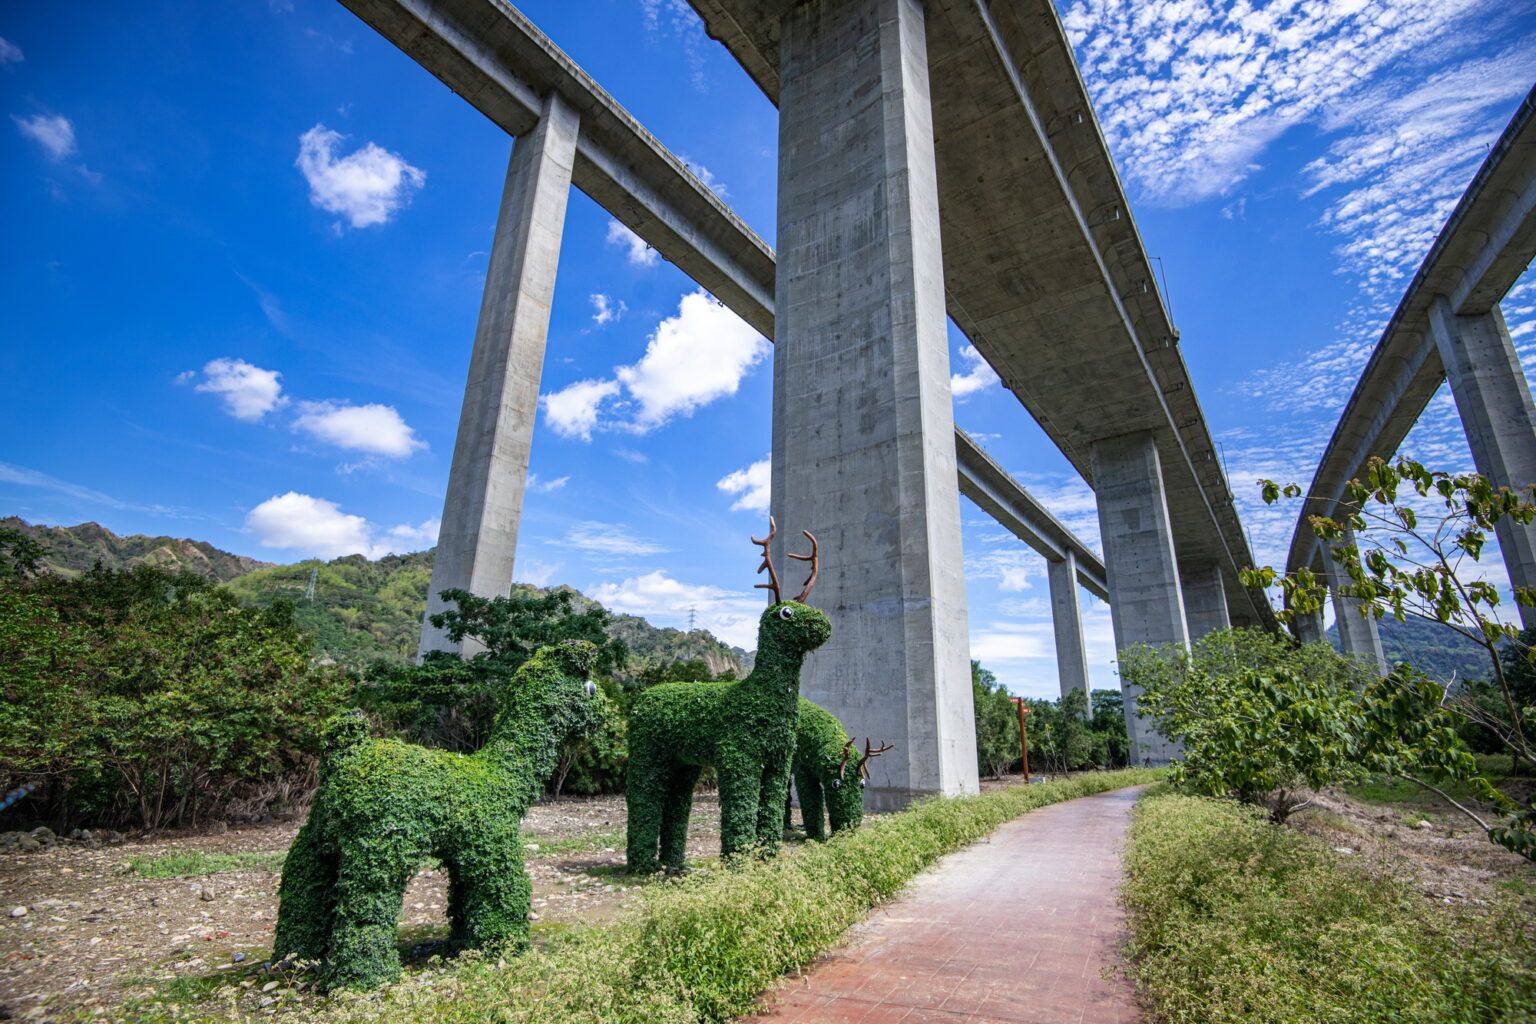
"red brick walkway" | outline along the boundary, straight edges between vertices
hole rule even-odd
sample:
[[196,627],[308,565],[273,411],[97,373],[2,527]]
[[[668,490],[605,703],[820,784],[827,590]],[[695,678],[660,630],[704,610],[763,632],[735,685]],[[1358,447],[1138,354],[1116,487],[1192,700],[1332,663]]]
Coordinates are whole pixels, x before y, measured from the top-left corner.
[[1121,875],[1120,849],[1138,787],[1079,799],[1038,809],[1000,827],[990,838],[947,858],[915,880],[907,893],[853,929],[844,944],[774,995],[761,1020],[813,1024],[1017,1024],[1136,1024],[1139,1018],[1131,985],[1122,977],[1105,977],[1105,968],[1116,966],[1125,923],[1115,895]]

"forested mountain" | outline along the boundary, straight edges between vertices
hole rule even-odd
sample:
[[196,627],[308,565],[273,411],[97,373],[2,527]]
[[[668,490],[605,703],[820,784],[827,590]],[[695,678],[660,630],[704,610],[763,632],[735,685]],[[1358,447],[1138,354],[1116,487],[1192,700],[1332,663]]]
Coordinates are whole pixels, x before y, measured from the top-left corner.
[[174,570],[185,569],[219,582],[225,582],[272,564],[222,551],[205,542],[168,537],[120,536],[94,522],[88,522],[68,527],[50,527],[30,524],[17,517],[0,518],[0,527],[19,530],[48,550],[42,566],[60,575],[72,577],[89,570],[97,561],[107,568],[130,568],[144,563]]
[[[298,623],[314,637],[314,653],[351,667],[361,667],[379,658],[403,663],[415,655],[434,559],[432,551],[370,559],[355,554],[326,562],[314,559],[290,565],[276,565],[224,552],[204,542],[164,537],[120,536],[93,522],[70,527],[33,526],[17,517],[0,519],[0,526],[22,531],[48,549],[42,566],[61,575],[75,576],[99,562],[106,568],[127,568],[146,563],[173,569],[186,569],[221,583],[248,604],[264,607],[279,599],[293,602]],[[657,629],[638,616],[615,614],[608,632],[624,640],[632,654],[625,675],[636,675],[653,664],[703,659],[714,673],[734,668],[740,676],[751,668],[751,654],[724,644],[705,630]],[[578,612],[594,604],[575,590]],[[526,596],[545,592],[520,583],[515,589]]]
[[[1487,681],[1491,675],[1491,663],[1485,649],[1443,625],[1419,619],[1410,619],[1402,623],[1389,616],[1377,622],[1384,653],[1389,664],[1405,661],[1431,678],[1443,683],[1470,680]],[[1328,629],[1328,640],[1337,647],[1337,624]]]

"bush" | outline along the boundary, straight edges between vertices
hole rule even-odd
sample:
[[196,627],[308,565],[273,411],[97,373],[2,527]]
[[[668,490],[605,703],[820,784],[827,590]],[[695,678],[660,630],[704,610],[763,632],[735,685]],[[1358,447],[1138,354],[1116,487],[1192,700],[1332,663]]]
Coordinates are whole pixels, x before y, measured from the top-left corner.
[[1456,910],[1428,902],[1409,881],[1344,861],[1310,837],[1270,824],[1255,809],[1155,790],[1139,803],[1128,849],[1124,899],[1132,916],[1131,969],[1151,1010],[1169,1024],[1512,1024],[1536,1020],[1536,935],[1529,911],[1512,898],[1486,910]]
[[100,824],[136,823],[147,828],[196,823],[251,785],[313,772],[320,722],[340,707],[347,686],[340,671],[309,666],[308,642],[294,624],[287,605],[251,610],[196,575],[140,566],[123,572],[98,568],[80,577],[0,575],[0,661],[6,665],[4,701],[0,703],[0,766],[10,787],[28,779],[44,783],[43,798],[57,821],[85,818]]

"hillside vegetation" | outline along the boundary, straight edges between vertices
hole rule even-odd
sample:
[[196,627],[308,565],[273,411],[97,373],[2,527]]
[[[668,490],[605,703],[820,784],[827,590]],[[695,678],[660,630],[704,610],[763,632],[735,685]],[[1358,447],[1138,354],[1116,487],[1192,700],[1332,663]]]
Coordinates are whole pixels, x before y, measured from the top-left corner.
[[[265,608],[280,600],[293,603],[296,624],[313,637],[313,653],[348,667],[361,668],[378,659],[403,664],[414,658],[434,560],[434,551],[385,556],[374,561],[354,554],[327,561],[312,559],[289,565],[276,565],[224,552],[205,542],[164,537],[120,536],[93,522],[70,527],[35,526],[13,517],[0,520],[0,526],[18,529],[48,549],[40,567],[66,577],[78,576],[99,562],[106,569],[130,569],[140,565],[188,571],[222,584],[245,604]],[[639,616],[614,614],[608,632],[625,643],[631,656],[620,677],[633,678],[649,667],[702,659],[714,675],[731,669],[741,676],[751,669],[751,653],[722,643],[706,630],[658,629]],[[549,592],[543,589],[516,583],[513,591],[524,597]],[[595,604],[573,589],[575,611],[580,612]]]

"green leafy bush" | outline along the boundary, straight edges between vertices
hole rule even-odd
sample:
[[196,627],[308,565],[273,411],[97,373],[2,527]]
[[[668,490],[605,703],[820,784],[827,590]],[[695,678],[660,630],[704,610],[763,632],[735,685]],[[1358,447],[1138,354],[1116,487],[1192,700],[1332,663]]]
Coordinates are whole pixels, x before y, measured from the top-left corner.
[[1411,881],[1343,860],[1312,838],[1268,823],[1254,808],[1154,790],[1139,803],[1127,854],[1128,881],[1123,892],[1132,924],[1131,970],[1157,1019],[1173,1024],[1519,1024],[1536,1020],[1536,938],[1529,907],[1512,898],[1491,908],[1452,909],[1427,901]]
[[310,666],[307,642],[284,605],[251,610],[197,576],[144,566],[122,571],[97,569],[73,579],[0,573],[0,660],[6,667],[0,713],[0,770],[12,785],[28,779],[43,782],[42,805],[57,820],[156,827],[200,821],[249,786],[312,772],[321,722],[341,706],[347,682],[339,670]]

